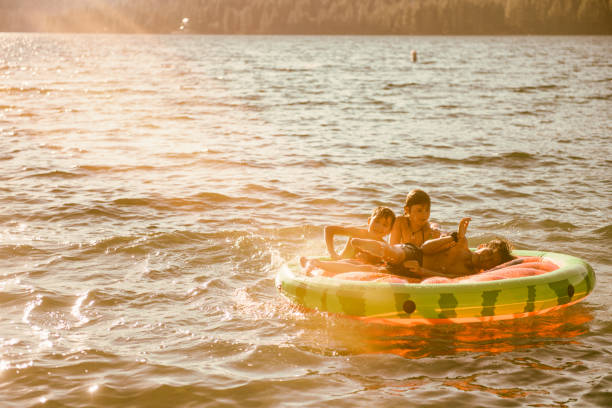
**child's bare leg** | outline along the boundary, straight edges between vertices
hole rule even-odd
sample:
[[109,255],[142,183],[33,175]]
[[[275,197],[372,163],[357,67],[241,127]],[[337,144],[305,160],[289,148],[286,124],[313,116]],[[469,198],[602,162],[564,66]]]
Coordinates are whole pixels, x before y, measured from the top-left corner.
[[390,245],[385,242],[367,239],[362,239],[354,238],[351,243],[355,248],[380,258],[391,263],[399,263],[405,258],[405,254],[402,248],[400,247]]
[[314,259],[310,259],[302,256],[299,260],[305,274],[309,276],[312,275],[312,270],[317,269],[316,262],[317,260],[313,258]]
[[[319,269],[322,271],[324,276],[332,276],[341,272],[336,272],[334,266],[337,263],[344,264],[339,261],[322,261],[316,258],[312,258],[300,257],[300,263],[306,275],[311,276],[316,274],[312,272],[317,269]],[[322,273],[318,273],[315,275],[320,275]]]
[[364,262],[357,259],[343,259],[338,261],[339,262],[341,262],[354,265],[363,265],[364,263]]
[[324,271],[324,276],[333,276],[340,273],[349,272],[378,272],[379,270],[376,266],[355,262],[333,261],[323,261],[315,258],[309,259],[301,256],[300,262],[306,274],[310,275],[314,269],[320,269]]
[[319,268],[327,272],[325,276],[332,276],[336,274],[347,272],[361,271],[368,272],[378,270],[372,265],[354,262],[333,261],[329,261],[313,260],[315,261],[314,265]]

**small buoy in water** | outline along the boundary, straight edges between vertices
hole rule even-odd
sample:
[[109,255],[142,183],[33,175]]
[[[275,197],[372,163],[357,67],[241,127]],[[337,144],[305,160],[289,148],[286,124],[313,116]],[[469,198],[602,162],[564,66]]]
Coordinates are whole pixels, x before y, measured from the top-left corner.
[[412,62],[417,62],[417,54],[416,50],[411,50],[410,55],[411,53],[411,58]]

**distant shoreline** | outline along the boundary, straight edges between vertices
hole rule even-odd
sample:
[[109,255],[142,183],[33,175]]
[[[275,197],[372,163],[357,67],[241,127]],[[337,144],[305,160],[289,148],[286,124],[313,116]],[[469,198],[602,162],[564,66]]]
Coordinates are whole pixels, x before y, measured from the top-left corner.
[[67,34],[98,35],[152,35],[175,36],[217,36],[254,37],[326,37],[431,37],[611,37],[612,33],[595,34],[583,33],[574,33],[570,34],[560,33],[551,34],[511,33],[470,34],[449,33],[419,34],[395,34],[345,33],[311,33],[307,34],[287,33],[205,33],[153,32],[112,32],[108,31],[94,32],[60,31],[4,31],[0,30],[0,34],[56,34],[60,35]]
[[98,0],[94,1],[72,0],[21,0],[10,4],[0,1],[0,32],[167,34],[185,31],[191,34],[256,35],[499,35],[612,35],[612,2],[597,0],[326,0],[211,0],[197,2],[190,0],[140,0],[136,2],[123,0]]

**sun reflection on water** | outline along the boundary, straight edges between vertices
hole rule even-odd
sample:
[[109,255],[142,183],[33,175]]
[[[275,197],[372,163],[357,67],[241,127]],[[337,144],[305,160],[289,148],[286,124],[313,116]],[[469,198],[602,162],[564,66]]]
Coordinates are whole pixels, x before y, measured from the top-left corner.
[[[592,314],[585,308],[578,305],[571,308],[555,311],[543,316],[537,316],[509,321],[496,321],[481,323],[402,326],[395,326],[376,324],[366,324],[356,320],[320,314],[312,315],[310,320],[314,323],[333,319],[322,328],[316,330],[318,334],[304,340],[317,342],[313,349],[330,347],[340,350],[344,350],[344,354],[393,354],[410,359],[419,359],[447,355],[455,355],[469,353],[496,354],[541,347],[551,344],[579,343],[578,337],[589,332],[588,324],[593,318]],[[527,360],[517,360],[515,364],[526,365],[540,364]]]

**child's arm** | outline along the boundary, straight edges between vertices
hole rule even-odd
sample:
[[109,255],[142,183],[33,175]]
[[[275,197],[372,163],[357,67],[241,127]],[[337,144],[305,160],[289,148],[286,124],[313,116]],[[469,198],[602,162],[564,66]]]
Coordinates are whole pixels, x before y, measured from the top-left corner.
[[326,226],[324,229],[324,233],[325,241],[327,248],[329,254],[332,259],[339,259],[340,257],[335,250],[334,245],[334,236],[340,234],[344,235],[345,228],[337,226]]
[[467,247],[467,239],[465,236],[471,218],[467,217],[461,220],[459,224],[458,231],[450,235],[426,241],[421,247],[422,253],[429,255],[444,251],[454,246],[459,243],[461,245]]
[[402,229],[401,224],[403,224],[404,217],[400,216],[398,216],[394,221],[390,235],[389,242],[390,245],[393,245],[403,243],[401,242],[402,236]]
[[454,246],[456,243],[454,236],[450,235],[434,239],[429,240],[424,243],[423,244],[420,249],[422,250],[423,254],[429,255],[444,251]]
[[421,267],[417,261],[406,261],[403,265],[404,268],[408,270],[417,277],[424,278],[441,276],[442,277],[454,278],[454,275],[449,275],[439,271],[435,271]]
[[431,277],[439,277],[454,278],[458,277],[456,275],[452,275],[443,273],[444,272],[430,270],[422,267],[421,266],[416,274],[423,279]]
[[334,247],[334,236],[339,235],[346,236],[350,238],[356,237],[358,238],[367,237],[367,230],[353,227],[330,226],[326,226],[324,230],[324,235],[327,249],[332,259],[336,259],[350,257],[352,256],[352,249],[348,241],[340,255],[339,256]]
[[404,251],[398,246],[394,245],[390,245],[383,241],[379,241],[370,239],[352,239],[351,243],[353,247],[361,251],[381,259],[386,262],[392,263],[392,264],[401,262],[404,257]]

